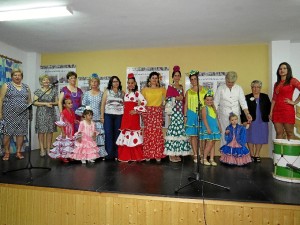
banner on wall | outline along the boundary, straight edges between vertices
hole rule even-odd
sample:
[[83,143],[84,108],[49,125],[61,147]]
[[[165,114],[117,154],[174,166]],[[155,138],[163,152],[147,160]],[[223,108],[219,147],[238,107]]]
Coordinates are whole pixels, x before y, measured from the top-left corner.
[[66,77],[67,73],[71,71],[76,72],[76,65],[72,64],[68,65],[52,65],[40,66],[40,75],[44,75],[45,74],[49,76],[51,84],[52,83],[56,82],[54,81],[59,81],[59,82],[56,88],[57,88],[58,94],[60,89],[68,84],[67,78]]
[[[127,71],[126,72],[127,74],[132,73],[134,74],[139,90],[140,91],[145,87],[147,83],[147,79],[150,73],[154,71],[159,73],[161,75],[160,78],[160,83],[162,87],[167,88],[169,84],[169,67],[127,67]],[[163,127],[166,128],[167,128],[169,124],[169,120],[168,116],[164,111],[163,113]],[[141,126],[143,126],[142,119],[141,121]],[[127,88],[127,81],[126,83],[126,90]]]
[[[85,92],[89,90],[90,90],[89,83],[89,81],[90,77],[78,77],[78,87],[81,88],[82,91]],[[99,85],[100,91],[104,92],[106,89],[108,85],[109,79],[113,76],[118,76],[116,75],[105,75],[107,76],[103,76],[99,77],[100,81],[100,87]]]
[[[199,81],[200,85],[213,90],[214,92],[215,93],[217,89],[220,85],[225,84],[225,78],[226,72],[199,72]],[[191,87],[189,77],[187,74],[185,81],[185,89],[187,90]]]
[[11,81],[11,73],[13,69],[17,69],[22,68],[22,62],[19,61],[8,57],[0,54],[0,87],[5,83]]

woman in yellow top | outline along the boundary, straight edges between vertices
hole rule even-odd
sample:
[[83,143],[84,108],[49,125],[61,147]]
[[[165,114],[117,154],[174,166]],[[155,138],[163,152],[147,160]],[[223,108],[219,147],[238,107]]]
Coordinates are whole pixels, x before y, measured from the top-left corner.
[[186,92],[186,97],[184,113],[185,111],[184,117],[186,118],[184,119],[186,128],[186,135],[190,137],[190,141],[192,148],[194,156],[194,162],[197,162],[197,149],[199,148],[198,143],[198,135],[200,131],[198,115],[198,88],[199,90],[199,99],[201,103],[201,107],[204,106],[204,96],[208,93],[208,89],[200,85],[199,82],[198,75],[199,77],[199,71],[193,70],[191,70],[189,76],[190,81],[192,87],[188,90]]
[[163,114],[163,103],[165,99],[166,95],[166,88],[160,87],[159,78],[159,73],[155,72],[151,72],[148,77],[147,82],[147,87],[142,89],[142,94],[147,102],[146,111],[143,115],[144,129],[144,141],[143,150],[144,156],[146,160],[155,159],[159,162],[159,161],[166,156],[163,154],[164,150],[164,139],[162,130]]

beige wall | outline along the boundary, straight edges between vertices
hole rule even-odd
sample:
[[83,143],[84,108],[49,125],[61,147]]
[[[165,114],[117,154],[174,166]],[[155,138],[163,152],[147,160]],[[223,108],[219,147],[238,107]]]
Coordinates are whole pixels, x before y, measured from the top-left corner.
[[[163,48],[139,49],[116,50],[102,51],[76,52],[49,54],[42,54],[41,65],[66,64],[75,64],[77,68],[77,72],[79,76],[88,76],[92,73],[95,72],[101,75],[118,75],[125,87],[126,75],[126,69],[129,65],[131,67],[146,66],[169,66],[171,70],[174,65],[180,65],[183,75],[192,69],[196,69],[200,71],[226,71],[233,70],[238,73],[238,79],[237,83],[243,87],[245,94],[251,91],[250,86],[251,80],[258,79],[263,82],[262,92],[269,93],[269,48],[267,43],[262,44],[236,45],[183,47]],[[264,146],[262,152],[262,156],[269,156],[268,146]],[[181,82],[184,84],[184,77]]]

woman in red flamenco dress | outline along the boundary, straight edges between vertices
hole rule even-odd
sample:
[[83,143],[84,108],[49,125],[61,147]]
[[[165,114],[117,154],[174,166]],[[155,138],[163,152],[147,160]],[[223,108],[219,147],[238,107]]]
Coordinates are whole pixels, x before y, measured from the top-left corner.
[[295,111],[294,106],[300,102],[300,94],[295,101],[292,100],[294,91],[296,89],[300,90],[300,82],[295,78],[293,78],[291,66],[288,63],[284,62],[279,65],[277,72],[277,81],[274,86],[273,96],[272,101],[271,107],[270,118],[273,122],[276,133],[276,139],[282,139],[285,131],[288,140],[295,138],[294,133],[295,115]]
[[140,125],[140,113],[145,112],[145,106],[147,102],[146,101],[142,94],[138,91],[138,87],[133,73],[128,75],[127,87],[128,85],[128,91],[124,97],[124,113],[122,119],[121,126],[120,130],[121,132],[116,142],[118,146],[118,160],[122,162],[136,161],[140,161],[144,160],[144,157],[142,149],[143,139],[142,133]]

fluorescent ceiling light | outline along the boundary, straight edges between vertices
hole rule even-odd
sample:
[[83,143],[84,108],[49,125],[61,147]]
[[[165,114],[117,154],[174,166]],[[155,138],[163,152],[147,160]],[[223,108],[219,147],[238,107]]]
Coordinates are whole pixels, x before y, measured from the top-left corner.
[[7,21],[22,20],[35,19],[44,18],[59,17],[66,16],[70,16],[72,15],[72,11],[67,8],[69,7],[65,6],[59,6],[57,7],[38,8],[28,9],[18,10],[4,11],[0,11],[0,21]]

